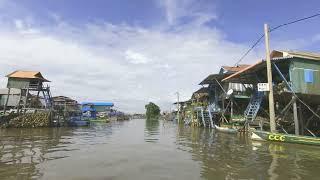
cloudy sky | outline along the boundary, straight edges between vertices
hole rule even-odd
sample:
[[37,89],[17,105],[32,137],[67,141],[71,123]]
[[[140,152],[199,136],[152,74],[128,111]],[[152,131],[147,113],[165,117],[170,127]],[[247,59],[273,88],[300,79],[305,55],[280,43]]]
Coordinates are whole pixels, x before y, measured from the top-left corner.
[[[0,84],[3,88],[6,83],[5,75],[17,69],[41,71],[45,77],[51,80],[52,94],[69,96],[80,101],[113,101],[119,109],[128,112],[143,112],[145,103],[152,101],[160,105],[163,110],[169,110],[176,97],[174,93],[179,92],[183,101],[191,97],[192,92],[200,88],[197,84],[209,74],[217,72],[221,65],[233,65],[237,60],[263,32],[263,23],[268,23],[273,27],[279,24],[314,14],[319,12],[320,2],[316,0],[309,0],[307,4],[302,1],[282,0],[259,1],[255,0],[236,1],[232,0],[92,0],[18,0],[0,0],[0,69],[1,75]],[[271,34],[271,49],[302,50],[319,52],[320,46],[320,17],[288,26]],[[263,41],[242,63],[249,64],[264,56]]]

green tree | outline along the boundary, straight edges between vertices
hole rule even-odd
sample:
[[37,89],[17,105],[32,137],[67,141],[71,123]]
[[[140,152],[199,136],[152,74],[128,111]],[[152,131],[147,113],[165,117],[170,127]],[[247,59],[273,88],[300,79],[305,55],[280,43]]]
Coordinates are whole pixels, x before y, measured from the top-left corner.
[[159,106],[158,106],[155,104],[151,102],[149,104],[145,105],[146,112],[146,116],[147,120],[154,119],[155,119],[159,118],[160,114],[160,110]]

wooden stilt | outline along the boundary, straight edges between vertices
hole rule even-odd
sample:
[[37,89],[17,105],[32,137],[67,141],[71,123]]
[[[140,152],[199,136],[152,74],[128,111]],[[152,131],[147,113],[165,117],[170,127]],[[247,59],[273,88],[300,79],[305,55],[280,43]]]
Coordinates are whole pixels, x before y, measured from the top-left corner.
[[304,135],[304,129],[305,131],[304,122],[302,111],[302,106],[300,103],[299,108],[299,119],[300,125],[299,123],[300,127],[300,135]]
[[20,114],[20,104],[22,97],[22,90],[21,88],[19,98],[17,106],[17,113]]
[[294,99],[293,104],[293,115],[294,121],[295,131],[295,135],[299,135],[300,134],[299,131],[299,123],[298,119],[297,106],[296,99],[293,95],[292,98]]
[[39,98],[40,91],[38,91],[37,94],[36,100],[39,101],[40,101]]
[[4,115],[6,112],[8,103],[10,95],[11,88],[8,88],[8,91],[6,101],[4,107]]
[[230,101],[231,99],[231,104],[230,115],[230,119],[232,122],[233,118],[233,99],[231,96]]
[[29,86],[26,91],[25,99],[24,106],[24,112],[25,114],[26,110],[25,108],[27,107],[28,96],[29,92]]

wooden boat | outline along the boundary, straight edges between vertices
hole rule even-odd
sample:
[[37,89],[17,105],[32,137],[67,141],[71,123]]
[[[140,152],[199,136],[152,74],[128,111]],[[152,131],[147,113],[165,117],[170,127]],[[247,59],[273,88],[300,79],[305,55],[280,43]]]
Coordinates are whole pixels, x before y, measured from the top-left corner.
[[73,127],[88,126],[89,126],[89,122],[87,121],[82,120],[79,120],[75,121],[70,121],[68,122],[68,126]]
[[80,116],[74,116],[73,118],[72,116],[68,122],[68,126],[73,127],[87,126],[89,125],[89,121],[82,119],[82,117]]
[[91,124],[92,123],[106,123],[110,121],[106,118],[99,118],[97,119],[91,119],[89,120]]
[[252,140],[269,141],[283,142],[288,143],[304,144],[311,145],[320,145],[320,138],[316,137],[304,136],[299,136],[295,135],[278,133],[274,133],[263,131],[254,131],[253,133],[252,131],[251,138]]
[[238,132],[238,130],[234,128],[222,127],[216,126],[218,125],[214,125],[216,130],[220,132],[231,133],[229,134],[234,134]]

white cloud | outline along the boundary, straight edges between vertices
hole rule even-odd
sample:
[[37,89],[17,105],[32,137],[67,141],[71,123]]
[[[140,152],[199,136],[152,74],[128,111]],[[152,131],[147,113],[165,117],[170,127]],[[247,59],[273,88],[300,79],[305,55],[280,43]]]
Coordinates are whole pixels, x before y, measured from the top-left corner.
[[[90,23],[82,25],[72,25],[64,21],[62,17],[56,15],[55,22],[49,26],[38,26],[35,19],[13,18],[17,20],[11,28],[7,22],[0,22],[3,27],[0,31],[0,71],[2,75],[1,84],[3,88],[6,82],[4,76],[14,70],[21,69],[41,71],[45,77],[51,80],[52,95],[65,95],[75,98],[80,101],[87,101],[91,100],[100,101],[109,100],[115,102],[116,106],[123,110],[131,112],[143,112],[145,103],[152,101],[160,105],[162,109],[168,110],[171,104],[176,98],[175,92],[180,91],[181,100],[187,100],[193,91],[199,88],[198,83],[208,75],[217,72],[221,65],[233,65],[243,52],[247,49],[247,45],[233,43],[225,40],[225,35],[217,29],[205,27],[204,23],[210,20],[215,15],[206,13],[201,14],[195,7],[189,14],[186,10],[180,9],[180,4],[169,4],[173,1],[166,1],[168,9],[168,20],[174,22],[185,16],[197,17],[188,23],[177,25],[173,28],[165,25],[155,28],[145,28],[123,24],[118,25],[107,23]],[[254,61],[260,56],[253,53],[246,59]],[[191,0],[185,0],[182,5],[188,7]],[[21,33],[36,29],[35,33]]]
[[[103,24],[89,24],[77,29],[66,22],[63,27],[58,24],[48,29],[36,27],[27,27],[42,30],[38,34],[21,34],[21,25],[17,31],[0,31],[0,68],[2,76],[16,69],[27,69],[41,71],[51,82],[53,95],[67,95],[81,100],[108,100],[115,101],[116,105],[126,111],[144,111],[144,104],[151,100],[161,104],[163,109],[169,109],[169,104],[175,100],[174,92],[179,91],[183,99],[190,98],[192,91],[198,88],[197,84],[209,74],[215,72],[222,65],[233,61],[243,50],[244,46],[231,43],[223,40],[223,36],[220,32],[203,27],[196,30],[187,26],[174,32],[123,25]],[[2,87],[6,81],[2,78]]]
[[197,25],[201,25],[212,20],[216,19],[217,17],[215,13],[215,1],[192,0],[155,0],[163,7],[164,7],[165,12],[168,23],[171,25],[179,24],[182,20],[184,18],[191,18]]
[[25,27],[24,26],[22,20],[16,19],[14,22],[15,25],[17,29],[21,29]]
[[151,61],[151,60],[144,55],[140,53],[130,50],[127,50],[125,53],[125,57],[130,63],[135,64],[146,64]]

